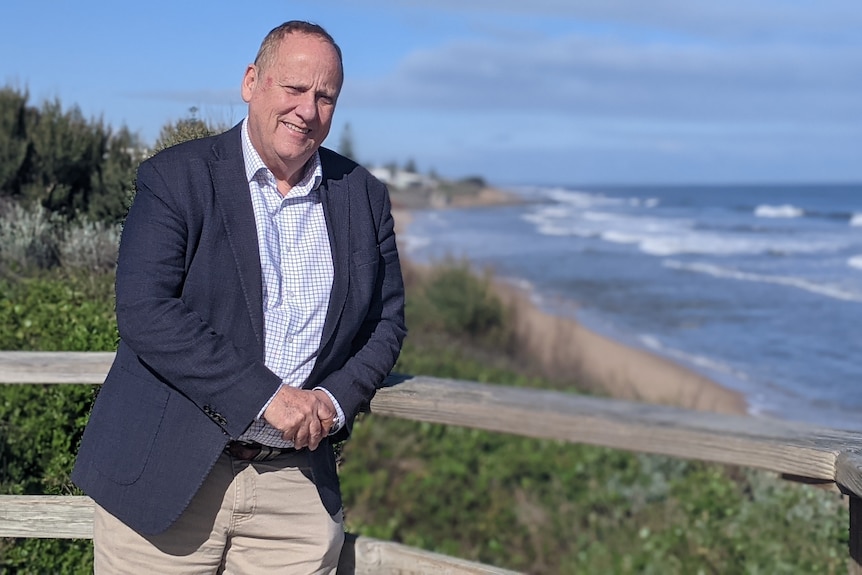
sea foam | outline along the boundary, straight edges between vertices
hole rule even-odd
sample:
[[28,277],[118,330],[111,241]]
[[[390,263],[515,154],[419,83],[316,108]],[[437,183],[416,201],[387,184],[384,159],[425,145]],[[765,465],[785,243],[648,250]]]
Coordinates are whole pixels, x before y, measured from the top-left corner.
[[[551,205],[536,206],[521,217],[533,225],[539,234],[552,237],[595,238],[613,244],[634,246],[639,252],[658,257],[670,257],[685,254],[694,254],[706,256],[787,255],[794,254],[827,253],[850,247],[845,242],[836,242],[833,236],[801,237],[787,234],[765,233],[753,228],[743,232],[704,227],[702,223],[691,217],[671,217],[658,215],[654,208],[660,203],[654,198],[614,198],[595,193],[558,188],[545,191],[546,197],[555,201]],[[804,210],[791,204],[764,204],[755,208],[755,214],[762,218],[793,218],[805,215]],[[862,214],[857,214],[852,224],[862,226]]]
[[862,302],[862,292],[851,290],[838,286],[814,282],[803,278],[788,276],[780,276],[754,273],[705,263],[692,262],[686,263],[675,260],[667,260],[662,263],[667,268],[689,271],[708,275],[719,278],[780,285],[797,288],[811,293],[845,301]]
[[699,354],[687,353],[678,349],[666,346],[655,335],[644,334],[639,336],[639,341],[647,348],[659,354],[706,371],[711,372],[729,375],[738,380],[745,381],[749,381],[749,376],[744,372],[724,362]]
[[787,204],[775,206],[771,205],[760,205],[755,208],[754,213],[755,216],[765,218],[795,218],[803,216],[805,213],[803,209]]
[[585,192],[562,189],[553,189],[547,191],[546,196],[551,199],[556,201],[563,205],[575,207],[582,209],[587,209],[598,206],[624,206],[628,202],[624,199],[607,197],[607,196]]
[[682,254],[725,255],[747,255],[827,252],[840,248],[831,241],[792,238],[787,236],[752,234],[740,235],[698,229],[695,221],[687,218],[655,217],[645,210],[639,210],[632,213],[608,211],[613,207],[605,206],[606,210],[600,211],[597,204],[609,199],[576,192],[561,192],[569,203],[537,207],[521,217],[535,226],[536,231],[541,235],[563,237],[598,238],[609,243],[635,245],[640,251],[649,255],[664,257]]

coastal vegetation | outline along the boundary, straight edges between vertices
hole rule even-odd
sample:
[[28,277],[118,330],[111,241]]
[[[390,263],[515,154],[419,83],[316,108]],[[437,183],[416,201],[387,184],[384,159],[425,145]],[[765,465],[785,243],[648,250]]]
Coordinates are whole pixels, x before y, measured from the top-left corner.
[[[838,573],[846,570],[848,512],[843,499],[834,492],[786,481],[772,473],[480,431],[364,415],[356,424],[352,438],[341,446],[341,474],[348,530],[534,574],[581,573]],[[121,213],[91,206],[127,205],[134,170],[126,173],[127,180],[98,202],[74,201],[53,203],[60,196],[38,195],[28,186],[0,189],[0,345],[1,350],[112,351],[117,338],[113,309],[113,270]],[[539,359],[526,353],[514,326],[513,309],[492,290],[493,278],[460,261],[444,261],[426,268],[405,263],[409,335],[395,371],[523,387],[548,387],[580,394],[597,388],[574,375],[545,368]],[[0,494],[77,493],[68,476],[96,387],[81,385],[0,385]],[[92,547],[89,541],[1,539],[0,573],[92,573]],[[55,174],[56,185],[77,199],[77,188]],[[0,133],[20,124],[0,122]],[[66,112],[59,111],[52,117],[63,124]],[[176,130],[168,128],[163,141],[170,141]],[[95,129],[84,121],[84,134]]]
[[30,105],[28,92],[6,87],[0,89],[0,198],[10,198],[28,205],[42,206],[52,214],[66,218],[87,218],[94,221],[119,222],[126,212],[126,194],[136,167],[142,158],[144,151],[139,138],[124,127],[115,131],[100,120],[86,120],[78,107],[64,108],[58,100],[46,101],[39,106]]

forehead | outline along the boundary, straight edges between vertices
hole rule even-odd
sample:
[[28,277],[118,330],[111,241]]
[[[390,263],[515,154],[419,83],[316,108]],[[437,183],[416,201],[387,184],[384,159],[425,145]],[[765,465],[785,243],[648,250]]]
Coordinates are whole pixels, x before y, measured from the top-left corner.
[[287,34],[278,44],[268,67],[272,68],[275,75],[299,76],[310,75],[324,82],[340,85],[342,72],[339,57],[334,47],[324,39],[316,36],[300,33]]

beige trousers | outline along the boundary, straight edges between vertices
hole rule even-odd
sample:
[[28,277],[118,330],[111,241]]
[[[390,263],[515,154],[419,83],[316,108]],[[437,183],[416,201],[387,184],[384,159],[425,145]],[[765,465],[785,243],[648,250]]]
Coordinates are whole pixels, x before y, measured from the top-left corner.
[[342,512],[329,516],[310,477],[307,453],[282,455],[266,462],[245,462],[223,454],[187,509],[167,531],[154,536],[142,536],[96,505],[94,533],[96,575],[109,575],[155,573],[168,575],[215,574],[239,575],[264,574],[335,574],[344,537]]

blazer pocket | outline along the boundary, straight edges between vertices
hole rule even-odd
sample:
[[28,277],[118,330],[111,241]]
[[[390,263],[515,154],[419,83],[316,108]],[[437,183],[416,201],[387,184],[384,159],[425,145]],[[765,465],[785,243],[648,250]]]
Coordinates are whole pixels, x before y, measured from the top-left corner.
[[380,255],[379,249],[376,245],[373,249],[365,249],[354,251],[351,255],[351,259],[354,266],[358,268],[379,263]]
[[95,463],[101,474],[119,484],[130,485],[139,479],[149,459],[159,431],[169,396],[168,390],[161,387],[161,383],[147,380],[120,367],[114,368],[99,392],[92,416],[111,423],[99,426],[99,434],[95,440],[97,457]]
[[352,265],[350,271],[350,283],[348,293],[348,302],[345,308],[345,315],[342,320],[353,323],[357,326],[361,323],[370,306],[379,270],[380,253],[376,246],[368,250],[360,250],[352,253]]

